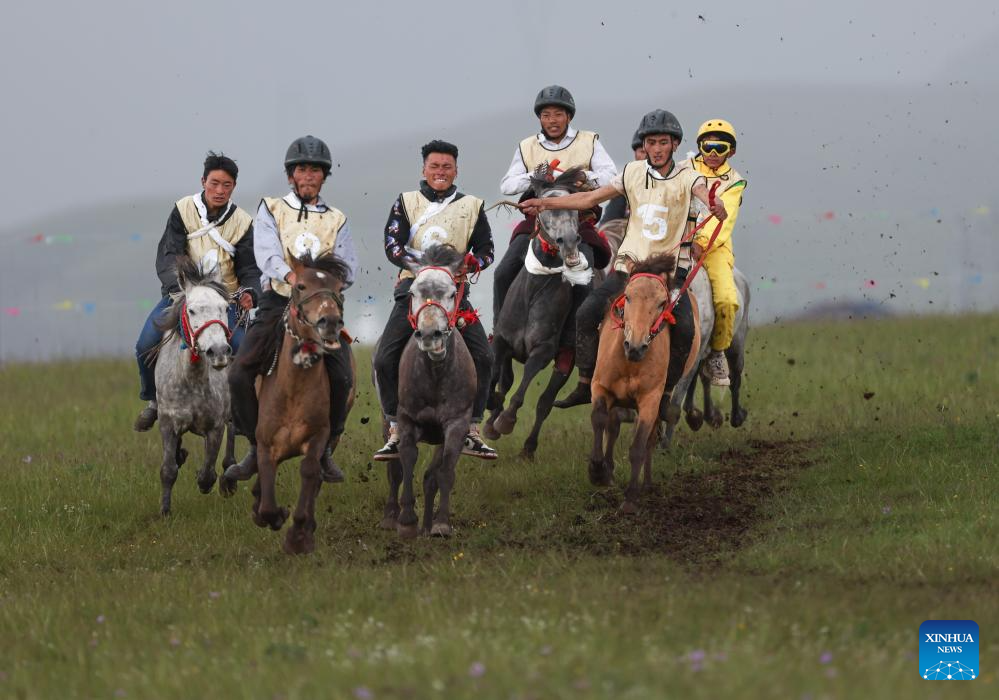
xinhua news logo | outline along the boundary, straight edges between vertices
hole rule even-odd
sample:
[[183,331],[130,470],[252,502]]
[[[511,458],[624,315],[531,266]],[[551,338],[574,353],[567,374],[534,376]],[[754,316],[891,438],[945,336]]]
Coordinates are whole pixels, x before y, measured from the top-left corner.
[[974,680],[979,674],[979,628],[976,622],[969,620],[927,620],[920,625],[919,632],[920,644],[919,661],[921,678],[928,680]]

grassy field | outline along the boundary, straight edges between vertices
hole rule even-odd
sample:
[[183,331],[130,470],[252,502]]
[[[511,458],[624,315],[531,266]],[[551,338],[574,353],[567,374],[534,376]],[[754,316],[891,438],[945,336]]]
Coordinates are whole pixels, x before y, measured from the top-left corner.
[[[495,444],[504,457],[493,465],[464,458],[459,465],[453,539],[404,542],[377,528],[386,486],[384,472],[368,458],[381,443],[365,353],[359,353],[361,392],[339,454],[349,483],[322,489],[317,554],[296,560],[281,554],[280,535],[252,525],[248,488],[229,499],[198,494],[193,475],[201,447],[188,438],[192,454],[173,493],[174,516],[159,518],[159,435],[132,433],[137,382],[132,362],[106,361],[3,367],[0,382],[0,697],[177,698],[206,697],[291,698],[822,698],[997,697],[999,693],[999,482],[999,316],[766,327],[752,331],[745,396],[751,414],[744,428],[680,432],[676,448],[655,458],[657,489],[634,519],[617,515],[624,460],[619,456],[618,486],[601,492],[588,485],[589,413],[583,408],[553,416],[534,464],[515,459],[532,413],[525,409],[517,433]],[[918,626],[928,618],[976,620],[981,627],[981,676],[970,684],[933,684],[918,677]],[[297,494],[297,470],[289,463],[278,481],[283,504]]]

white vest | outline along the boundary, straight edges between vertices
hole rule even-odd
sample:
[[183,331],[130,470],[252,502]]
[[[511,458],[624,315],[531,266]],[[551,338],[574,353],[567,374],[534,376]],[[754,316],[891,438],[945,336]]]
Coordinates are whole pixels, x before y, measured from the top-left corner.
[[[346,214],[335,208],[329,207],[323,212],[310,210],[307,217],[303,215],[299,221],[300,208],[294,204],[290,193],[283,198],[264,198],[263,201],[275,220],[286,262],[290,264],[287,253],[300,257],[309,252],[314,259],[333,251],[338,233],[346,222]],[[270,279],[270,285],[273,290],[286,297],[291,296],[291,288],[284,280]]]
[[[431,202],[419,190],[401,194],[402,204],[411,227],[406,249],[409,254],[418,259],[433,246],[445,244],[450,245],[462,253],[467,253],[470,239],[483,204],[481,199],[467,194],[458,199],[441,202]],[[414,277],[407,269],[399,273],[402,278]]]
[[249,214],[231,202],[227,206],[233,211],[222,225],[210,224],[207,219],[207,209],[199,193],[177,200],[176,205],[188,234],[187,254],[205,271],[217,268],[227,291],[231,294],[238,290],[239,285],[235,272],[234,248],[246,234],[252,224],[252,219]]

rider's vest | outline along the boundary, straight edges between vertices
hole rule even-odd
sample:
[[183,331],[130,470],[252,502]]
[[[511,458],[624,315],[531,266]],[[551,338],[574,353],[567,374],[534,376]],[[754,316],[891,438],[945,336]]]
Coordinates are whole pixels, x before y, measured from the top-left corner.
[[590,170],[596,140],[600,137],[595,132],[579,130],[570,144],[559,149],[549,149],[543,146],[536,135],[523,139],[520,144],[520,153],[528,173],[532,173],[536,167],[542,163],[557,159],[560,161],[558,168],[564,170],[576,167]]
[[200,193],[177,200],[176,205],[188,234],[187,253],[205,272],[217,267],[227,291],[231,294],[238,290],[239,284],[235,271],[234,248],[246,234],[252,224],[252,219],[248,213],[230,202],[230,210],[221,217],[222,224],[209,225],[206,208]]
[[[484,201],[471,195],[464,195],[451,201],[431,202],[419,191],[412,191],[401,194],[401,199],[406,215],[411,225],[409,238],[405,249],[411,253],[416,252],[421,254],[436,245],[447,244],[464,253],[468,252],[468,245]],[[414,274],[404,269],[400,274],[400,278],[411,278]]]
[[[322,212],[311,210],[300,217],[300,207],[287,199],[293,195],[288,195],[284,198],[263,198],[264,203],[274,218],[282,247],[285,252],[286,262],[290,263],[288,252],[298,257],[310,252],[313,259],[333,251],[338,234],[346,222],[346,216],[338,209],[331,207]],[[291,296],[291,287],[284,280],[270,279],[271,289],[286,297]]]
[[[692,167],[705,177],[709,191],[715,182],[720,183],[715,195],[722,199],[727,211],[727,216],[711,248],[715,249],[725,247],[732,248],[731,238],[742,201],[742,194],[748,182],[739,173],[726,163],[721,166],[718,171],[711,170],[703,161],[700,155],[690,161]],[[710,222],[696,235],[695,240],[702,245],[706,246],[714,227]],[[703,219],[708,213],[702,202],[696,201],[692,203],[691,213],[698,219]]]
[[658,254],[679,252],[679,245],[687,228],[692,188],[702,176],[691,167],[688,160],[677,164],[665,178],[650,169],[646,161],[632,161],[626,165],[622,174],[622,179],[630,210],[630,215],[625,235],[618,252],[615,270],[626,271],[625,258],[637,262]]

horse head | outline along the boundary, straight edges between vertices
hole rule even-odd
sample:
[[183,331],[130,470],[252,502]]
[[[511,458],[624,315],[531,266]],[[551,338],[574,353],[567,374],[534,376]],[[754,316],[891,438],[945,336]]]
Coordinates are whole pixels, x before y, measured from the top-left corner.
[[445,360],[448,340],[454,330],[458,311],[464,291],[464,256],[450,245],[437,245],[426,251],[420,264],[411,266],[410,270],[415,276],[409,292],[410,298],[409,321],[414,330],[414,336],[420,350],[427,353],[431,360],[438,362]]
[[670,298],[669,275],[675,264],[675,255],[664,254],[652,257],[635,265],[623,295],[615,302],[612,313],[617,315],[619,324],[623,327],[623,343],[625,355],[629,361],[640,362],[644,357],[651,343],[668,324],[673,322],[669,307]]
[[223,369],[231,363],[232,351],[229,342],[231,332],[227,325],[229,298],[219,276],[217,267],[204,271],[190,257],[178,256],[176,260],[178,281],[183,293],[177,311],[177,323],[183,340],[190,350],[192,363],[196,363],[201,356],[205,357],[214,369]]
[[[579,233],[579,213],[574,210],[544,210],[537,215],[537,232],[544,243],[557,248],[564,264],[574,268],[580,261],[579,243],[582,241]],[[532,177],[532,187],[537,198],[558,197],[563,196],[587,189],[585,173],[581,168],[574,168],[566,171],[552,181],[536,176]]]
[[339,349],[344,325],[343,315],[344,309],[343,290],[349,275],[349,268],[343,260],[331,254],[314,259],[307,253],[302,259],[289,254],[290,265],[295,275],[295,283],[292,287],[288,311],[287,330],[298,343],[292,353],[294,365],[307,369],[317,362],[322,354]]

